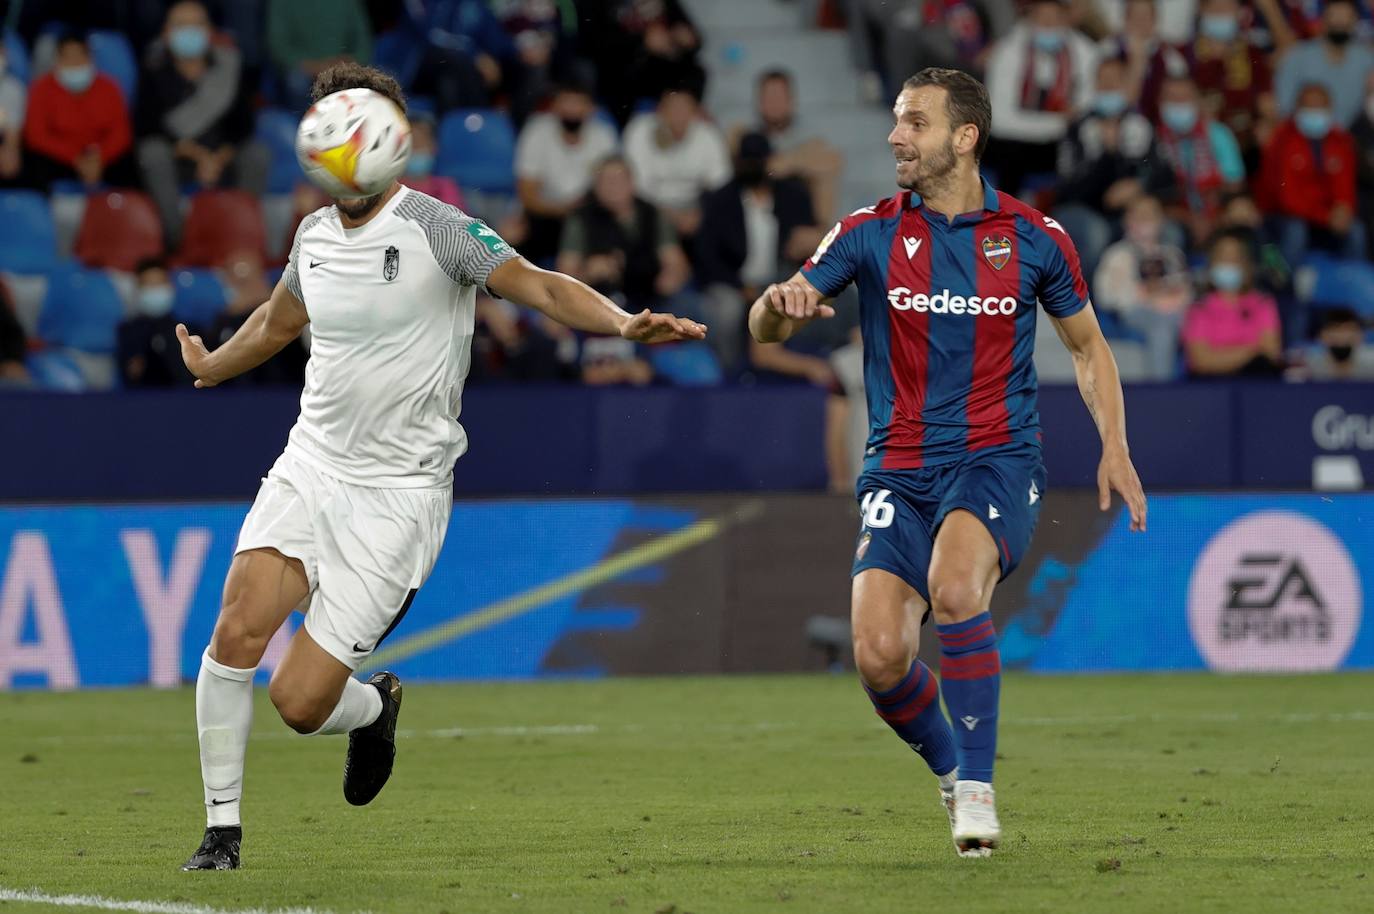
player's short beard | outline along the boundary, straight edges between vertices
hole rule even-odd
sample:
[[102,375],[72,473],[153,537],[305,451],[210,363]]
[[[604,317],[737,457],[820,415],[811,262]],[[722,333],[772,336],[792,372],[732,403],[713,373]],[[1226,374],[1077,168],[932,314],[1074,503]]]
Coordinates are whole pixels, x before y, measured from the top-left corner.
[[903,185],[904,189],[912,190],[922,197],[933,196],[948,183],[952,174],[957,166],[957,157],[950,137],[939,151],[933,156],[922,156],[915,176],[907,183]]
[[375,209],[386,192],[367,197],[359,198],[336,199],[335,203],[341,213],[355,220],[365,217]]

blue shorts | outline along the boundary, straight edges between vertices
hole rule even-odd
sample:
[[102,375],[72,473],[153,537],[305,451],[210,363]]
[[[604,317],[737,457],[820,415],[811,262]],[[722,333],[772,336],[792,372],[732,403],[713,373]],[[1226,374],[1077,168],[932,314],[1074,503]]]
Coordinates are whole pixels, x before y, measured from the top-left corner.
[[961,460],[932,467],[910,470],[868,470],[861,475],[855,488],[864,515],[851,574],[876,567],[895,574],[915,589],[929,605],[928,573],[934,543],[939,527],[951,510],[966,509],[984,524],[999,549],[1001,577],[1009,576],[1025,554],[1038,519],[1046,478],[1039,446],[1014,444],[980,450]]

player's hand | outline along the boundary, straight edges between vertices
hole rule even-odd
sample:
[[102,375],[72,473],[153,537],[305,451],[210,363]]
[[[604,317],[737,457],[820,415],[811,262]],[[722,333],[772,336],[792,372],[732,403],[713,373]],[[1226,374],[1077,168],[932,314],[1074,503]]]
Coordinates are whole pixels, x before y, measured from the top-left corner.
[[179,323],[176,328],[176,333],[181,349],[182,358],[187,368],[196,377],[195,388],[206,388],[214,386],[217,382],[209,378],[208,365],[210,354],[199,335],[191,335],[184,324]]
[[621,336],[628,340],[641,343],[658,343],[687,340],[701,340],[706,337],[707,327],[703,324],[684,318],[679,318],[669,313],[656,313],[646,309],[632,317],[621,329]]
[[831,305],[821,303],[821,293],[807,282],[793,278],[781,283],[771,284],[764,290],[763,298],[769,310],[788,319],[805,321],[816,317],[829,318],[834,317],[835,311]]
[[1131,515],[1130,531],[1143,533],[1146,528],[1147,502],[1139,477],[1125,449],[1113,448],[1104,453],[1098,469],[1099,509],[1105,511],[1110,508],[1112,491],[1118,492],[1124,500]]

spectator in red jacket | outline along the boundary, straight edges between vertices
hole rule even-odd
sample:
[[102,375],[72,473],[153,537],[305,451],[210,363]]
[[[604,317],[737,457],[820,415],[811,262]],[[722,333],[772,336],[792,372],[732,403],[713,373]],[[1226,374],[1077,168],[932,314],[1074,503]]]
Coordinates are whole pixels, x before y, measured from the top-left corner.
[[1261,205],[1278,222],[1280,250],[1290,264],[1300,264],[1309,248],[1316,247],[1332,250],[1347,258],[1361,258],[1365,250],[1365,226],[1356,218],[1357,151],[1352,135],[1334,120],[1329,92],[1322,85],[1310,84],[1301,91],[1294,114],[1278,126],[1265,149],[1260,183]]
[[68,32],[59,37],[54,69],[32,83],[24,132],[30,182],[45,189],[53,180],[76,179],[90,188],[105,183],[131,184],[132,166],[128,155],[133,141],[129,113],[120,89],[110,77],[96,72],[84,34]]

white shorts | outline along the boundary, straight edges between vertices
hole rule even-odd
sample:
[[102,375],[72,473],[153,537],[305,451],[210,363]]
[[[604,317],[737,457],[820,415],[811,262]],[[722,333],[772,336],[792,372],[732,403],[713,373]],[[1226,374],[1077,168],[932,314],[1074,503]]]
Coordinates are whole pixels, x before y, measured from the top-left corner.
[[410,489],[365,487],[343,482],[284,452],[269,471],[242,526],[235,552],[269,547],[303,562],[311,592],[304,626],[316,643],[351,669],[356,668],[400,622],[418,589],[432,570],[443,543],[452,507],[452,487]]

